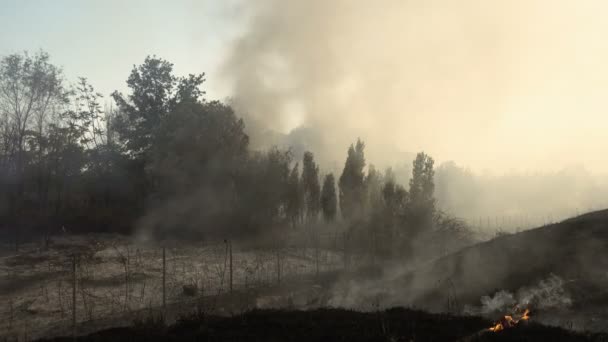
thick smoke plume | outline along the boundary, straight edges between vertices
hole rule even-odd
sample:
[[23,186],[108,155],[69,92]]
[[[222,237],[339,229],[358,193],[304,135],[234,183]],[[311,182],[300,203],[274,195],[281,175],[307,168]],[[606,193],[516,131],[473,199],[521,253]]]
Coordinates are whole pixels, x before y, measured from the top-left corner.
[[[345,146],[359,136],[368,142],[371,160],[378,164],[393,163],[398,151],[427,151],[441,162],[450,159],[476,170],[559,169],[570,163],[582,163],[593,170],[607,171],[608,165],[601,157],[607,144],[602,137],[606,124],[604,95],[598,86],[608,73],[605,61],[608,56],[608,46],[600,33],[608,28],[603,16],[607,5],[601,1],[572,2],[543,0],[525,1],[410,1],[388,0],[378,2],[336,0],[285,1],[263,0],[241,4],[248,22],[243,35],[236,43],[225,69],[225,76],[232,84],[234,100],[263,127],[282,133],[298,132],[298,140],[306,139],[299,130],[307,126],[318,143],[313,152],[330,154],[329,159],[343,160]],[[261,143],[270,137],[257,135],[257,142]]]
[[[457,214],[473,219],[532,215],[537,218],[527,226],[542,224],[550,216],[557,220],[601,205],[571,198],[569,203],[558,203],[558,209],[548,203],[556,197],[536,188],[536,181],[548,172],[558,172],[571,165],[583,165],[594,174],[608,170],[608,165],[602,157],[607,146],[604,138],[606,105],[603,92],[597,91],[600,80],[608,78],[608,46],[600,35],[608,26],[601,13],[605,13],[606,4],[598,0],[579,3],[543,0],[527,1],[483,1],[469,0],[454,2],[434,0],[420,2],[389,0],[374,3],[363,1],[299,1],[259,0],[240,4],[246,23],[242,36],[236,40],[223,70],[225,79],[231,84],[234,104],[239,114],[245,116],[253,147],[292,146],[298,158],[305,149],[311,150],[325,171],[339,171],[342,167],[347,146],[359,136],[366,142],[366,160],[382,170],[387,166],[408,168],[414,152],[424,150],[440,162],[452,160],[479,175],[489,170],[527,184],[526,196],[546,205],[532,213],[519,212],[509,207],[518,200],[512,198],[508,179],[502,184],[484,184],[478,193],[488,193],[511,204],[486,207],[446,208]],[[531,177],[521,177],[510,170],[518,170]],[[555,188],[571,188],[560,182]],[[588,191],[579,186],[575,193]],[[599,193],[585,197],[601,197]]]

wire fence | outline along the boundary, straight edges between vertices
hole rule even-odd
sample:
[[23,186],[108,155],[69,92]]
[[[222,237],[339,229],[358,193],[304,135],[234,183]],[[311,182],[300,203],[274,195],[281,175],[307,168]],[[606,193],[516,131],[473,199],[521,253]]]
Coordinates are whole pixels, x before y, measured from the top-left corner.
[[5,259],[5,274],[0,274],[0,280],[7,280],[6,285],[0,284],[6,304],[0,311],[3,319],[0,323],[0,340],[19,341],[35,337],[35,333],[54,326],[63,329],[63,334],[69,334],[70,327],[76,332],[78,326],[84,323],[125,315],[148,309],[161,309],[197,298],[227,295],[233,292],[279,286],[287,282],[311,279],[323,273],[344,269],[346,254],[335,233],[319,237],[318,243],[311,247],[286,244],[275,248],[254,249],[224,240],[199,246],[192,245],[184,246],[150,246],[131,244],[89,242],[81,244],[52,246],[48,251],[26,249]]

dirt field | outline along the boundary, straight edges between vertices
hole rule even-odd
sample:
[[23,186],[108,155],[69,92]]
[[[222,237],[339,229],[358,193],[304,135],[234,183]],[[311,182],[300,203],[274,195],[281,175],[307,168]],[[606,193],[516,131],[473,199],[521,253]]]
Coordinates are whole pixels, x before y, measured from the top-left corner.
[[[162,306],[163,249],[157,245],[133,242],[124,237],[108,235],[88,235],[54,238],[47,247],[44,242],[22,245],[19,252],[14,252],[14,246],[6,245],[0,247],[0,337],[19,336],[23,339],[45,336],[52,332],[59,333],[71,328],[73,295],[73,255],[77,255],[76,268],[76,319],[80,327],[92,322],[122,318],[127,320],[143,310],[153,310]],[[290,247],[278,249],[252,250],[233,245],[232,249],[233,279],[233,291],[240,293],[306,280],[342,267],[344,258],[340,253],[328,250]],[[169,308],[192,301],[196,298],[213,298],[229,292],[230,266],[230,252],[227,244],[223,242],[205,245],[185,245],[180,241],[180,248],[174,247],[169,242],[165,250],[166,270],[166,300]],[[248,307],[266,307],[274,300],[272,296],[256,297],[255,303],[248,303]]]

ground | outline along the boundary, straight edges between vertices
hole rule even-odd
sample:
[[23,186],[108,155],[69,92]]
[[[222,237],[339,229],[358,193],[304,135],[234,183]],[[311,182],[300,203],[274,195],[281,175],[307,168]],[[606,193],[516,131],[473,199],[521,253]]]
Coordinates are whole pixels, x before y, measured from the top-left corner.
[[[320,309],[308,311],[258,310],[231,317],[207,316],[201,313],[184,317],[172,326],[166,327],[158,321],[151,320],[139,322],[132,327],[110,329],[78,338],[78,341],[203,341],[290,341],[296,342],[335,341],[363,342],[372,341],[607,341],[608,335],[575,333],[560,328],[543,326],[533,323],[521,324],[515,327],[496,333],[488,331],[489,322],[479,317],[468,317],[426,313],[421,311],[394,308],[387,310],[367,313],[338,309]],[[72,337],[56,338],[54,341],[71,341]]]
[[[0,336],[23,336],[36,337],[58,334],[70,329],[72,316],[73,255],[77,255],[76,317],[80,326],[95,325],[90,322],[97,322],[99,327],[129,323],[141,312],[162,307],[162,248],[158,245],[113,235],[56,236],[47,247],[45,242],[32,242],[21,246],[17,253],[11,245],[1,245],[0,259]],[[301,247],[253,249],[235,244],[233,248],[233,289],[242,302],[238,309],[261,308],[274,304],[278,296],[257,294],[261,288],[268,290],[278,286],[289,289],[288,284],[305,284],[309,290],[314,288],[310,281],[341,267],[343,263],[339,254],[327,249],[319,250]],[[229,292],[230,261],[228,245],[222,241],[213,244],[189,243],[166,243],[166,296],[169,310],[179,304],[186,310],[204,297],[209,309],[218,310],[225,303],[216,299]],[[196,293],[185,294],[184,286],[196,286]],[[175,308],[176,315],[183,310]],[[296,300],[307,301],[300,296]]]
[[[608,211],[602,211],[520,233],[500,237],[433,260],[405,266],[401,261],[369,267],[370,260],[351,264],[368,267],[344,271],[344,256],[339,249],[329,244],[317,249],[298,246],[258,249],[233,244],[233,292],[229,291],[230,247],[223,241],[212,243],[165,242],[167,307],[162,310],[162,248],[158,245],[118,236],[96,235],[56,237],[48,246],[44,242],[26,244],[16,253],[11,245],[0,246],[0,337],[39,338],[72,334],[72,313],[73,255],[77,255],[76,271],[76,335],[85,336],[103,329],[131,326],[132,322],[163,313],[169,326],[196,309],[217,318],[205,320],[205,329],[224,324],[237,329],[235,339],[249,330],[222,316],[241,317],[242,322],[261,316],[284,325],[287,332],[297,332],[292,326],[298,321],[313,331],[328,321],[362,318],[361,327],[371,327],[373,313],[388,307],[412,307],[435,313],[448,312],[452,315],[429,316],[404,310],[400,323],[390,323],[395,330],[413,323],[417,328],[399,335],[416,334],[415,340],[449,336],[454,321],[466,325],[476,320],[480,325],[471,326],[478,330],[511,311],[488,313],[480,309],[483,296],[495,296],[503,290],[516,294],[554,276],[564,281],[558,294],[569,301],[567,305],[553,305],[536,301],[528,302],[532,311],[531,325],[504,334],[467,336],[471,338],[495,339],[501,336],[516,336],[520,330],[529,336],[537,331],[549,334],[553,331],[537,327],[537,323],[584,332],[606,332],[608,319]],[[285,319],[277,313],[237,315],[252,309],[274,308],[315,310],[323,307],[342,307],[356,309],[362,312],[321,310],[307,313],[283,312]],[[351,336],[339,322],[325,327],[336,331],[332,337]],[[171,339],[170,329],[182,329],[178,323],[159,335]],[[430,333],[431,328],[420,328],[427,323],[440,331]],[[571,335],[585,340],[591,335]],[[474,328],[458,334],[475,333]],[[138,333],[128,329],[122,331],[127,334]],[[471,317],[481,313],[485,319]],[[268,335],[269,340],[280,337]],[[212,330],[221,336],[223,332]]]

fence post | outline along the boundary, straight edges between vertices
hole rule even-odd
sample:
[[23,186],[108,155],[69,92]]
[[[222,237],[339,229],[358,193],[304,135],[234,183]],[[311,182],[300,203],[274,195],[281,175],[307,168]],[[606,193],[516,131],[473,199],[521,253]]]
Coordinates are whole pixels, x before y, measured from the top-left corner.
[[227,243],[229,243],[229,280],[230,292],[232,295],[233,289],[233,259],[232,248],[232,244],[231,240]]
[[343,233],[344,247],[344,270],[347,270],[348,268],[348,259],[347,242],[347,237],[346,233]]
[[277,246],[277,251],[276,255],[277,259],[277,284],[280,285],[281,281],[281,273],[280,256],[280,251],[278,247]]
[[15,249],[15,253],[19,253],[20,244],[19,241],[19,230],[18,225],[15,225],[14,235]]
[[162,301],[163,313],[166,314],[166,249],[163,245],[162,252]]
[[319,275],[319,236],[317,235],[315,239],[315,260],[316,276],[318,279]]
[[76,336],[76,295],[77,279],[76,254],[73,254],[72,257],[72,331],[74,339]]
[[126,251],[127,255],[125,259],[124,260],[125,266],[124,264],[125,272],[125,311],[129,311],[129,284],[130,264],[130,250],[128,245],[127,244]]

